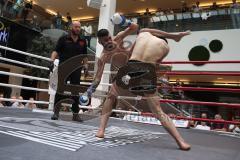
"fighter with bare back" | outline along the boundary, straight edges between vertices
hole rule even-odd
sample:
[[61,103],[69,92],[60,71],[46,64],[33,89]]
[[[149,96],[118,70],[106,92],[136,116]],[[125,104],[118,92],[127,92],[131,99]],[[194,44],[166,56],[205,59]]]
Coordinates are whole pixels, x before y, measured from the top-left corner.
[[155,113],[157,117],[165,128],[173,137],[176,141],[179,146],[182,150],[190,150],[190,145],[186,143],[177,130],[171,120],[161,109],[159,99],[156,99],[156,75],[155,68],[156,64],[160,61],[167,55],[169,51],[169,47],[165,38],[174,40],[178,42],[183,37],[190,34],[190,32],[170,33],[154,29],[142,29],[138,35],[134,44],[131,50],[126,50],[120,49],[119,44],[121,44],[124,36],[125,37],[131,32],[137,28],[136,24],[131,23],[130,26],[135,29],[128,28],[124,31],[119,33],[116,37],[112,39],[107,31],[108,30],[100,30],[98,33],[98,42],[103,45],[104,49],[100,58],[98,62],[98,70],[92,85],[89,88],[87,92],[90,97],[99,84],[103,73],[105,63],[110,62],[113,55],[120,53],[129,56],[129,61],[121,64],[121,68],[120,68],[113,84],[103,105],[102,113],[101,118],[100,127],[96,136],[100,138],[104,138],[104,134],[107,123],[110,116],[112,108],[116,106],[117,98],[118,94],[118,88],[126,88],[131,92],[137,95],[141,95],[148,98],[147,99],[149,106],[153,113]]

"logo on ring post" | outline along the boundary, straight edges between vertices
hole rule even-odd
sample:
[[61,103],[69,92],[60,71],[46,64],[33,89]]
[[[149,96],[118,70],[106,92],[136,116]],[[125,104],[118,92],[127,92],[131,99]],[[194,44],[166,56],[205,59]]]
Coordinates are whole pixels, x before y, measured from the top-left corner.
[[6,43],[8,39],[9,32],[7,32],[7,28],[5,27],[4,23],[0,21],[0,43]]

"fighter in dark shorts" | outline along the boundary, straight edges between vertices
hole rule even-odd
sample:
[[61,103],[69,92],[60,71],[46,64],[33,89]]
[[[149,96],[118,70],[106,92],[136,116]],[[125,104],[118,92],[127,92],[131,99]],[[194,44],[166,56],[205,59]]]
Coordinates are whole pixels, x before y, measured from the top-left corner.
[[[147,97],[149,97],[146,102],[149,102],[149,106],[153,112],[157,114],[158,118],[166,129],[175,139],[181,150],[190,150],[190,145],[185,142],[176,129],[174,125],[170,119],[161,109],[159,100],[150,97],[156,97],[156,77],[155,64],[163,59],[169,52],[169,48],[165,40],[161,39],[157,37],[162,37],[174,40],[178,42],[183,37],[190,34],[190,32],[170,33],[158,30],[152,29],[142,29],[136,39],[136,41],[131,50],[132,55],[128,54],[130,59],[126,66],[124,66],[126,62],[122,63],[122,67],[118,67],[120,68],[119,73],[115,79],[118,79],[112,85],[108,93],[108,96],[105,101],[103,106],[101,118],[100,127],[95,137],[104,138],[104,134],[107,123],[109,118],[111,114],[112,107],[116,105],[117,97],[119,94],[119,88],[124,87],[128,87],[131,82],[130,91],[138,94],[142,94]],[[105,30],[100,30],[98,33],[99,43],[103,45],[104,50],[98,62],[98,70],[93,83],[89,88],[87,92],[88,96],[91,96],[99,84],[103,73],[104,64],[111,59],[116,52],[119,52],[120,48],[119,47],[123,40],[123,36],[118,37],[114,39],[111,38],[108,33],[101,32]],[[120,22],[119,19],[122,20],[120,15],[115,16],[116,20],[112,22]],[[134,83],[136,79],[141,79],[141,82]],[[125,24],[131,25],[133,24],[125,21]],[[108,46],[113,46],[110,52]],[[126,36],[126,32],[121,34]],[[124,70],[124,67],[132,69],[128,69]],[[117,83],[121,83],[118,87]],[[126,54],[122,52],[124,55]]]
[[129,91],[130,92],[134,94],[144,96],[145,93],[152,94],[156,92],[157,87],[157,82],[156,69],[155,64],[145,63],[140,61],[134,60],[130,60],[125,66],[120,68],[117,74],[115,79],[116,81],[116,85],[124,89],[128,89]]

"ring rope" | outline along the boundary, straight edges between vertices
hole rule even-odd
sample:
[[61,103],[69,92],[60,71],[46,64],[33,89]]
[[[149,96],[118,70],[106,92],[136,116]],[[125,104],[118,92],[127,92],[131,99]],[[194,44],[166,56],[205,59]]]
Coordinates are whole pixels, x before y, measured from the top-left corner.
[[5,62],[10,62],[22,65],[35,68],[46,70],[49,70],[49,68],[41,66],[39,66],[31,64],[26,63],[19,61],[8,59],[9,58],[0,57],[0,60],[7,61]]
[[26,100],[12,99],[4,98],[0,98],[1,101],[5,101],[14,102],[21,102],[26,103],[31,102],[29,103],[43,104],[49,104],[49,102],[43,101],[38,101]]
[[0,71],[0,75],[3,74],[1,75],[13,76],[22,78],[26,78],[34,80],[44,81],[48,82],[49,80],[50,79],[36,77],[32,76],[31,76],[20,74],[8,72]]
[[208,102],[194,101],[178,100],[171,100],[165,99],[161,99],[160,102],[163,103],[173,103],[186,104],[201,105],[214,106],[223,107],[236,108],[240,108],[240,104],[230,103],[224,103],[212,102]]
[[[233,124],[240,125],[240,122],[234,121],[218,120],[209,119],[197,118],[190,117],[174,116],[170,116],[170,118],[181,120],[189,120],[198,121],[209,122],[218,123]],[[156,114],[150,113],[140,113],[140,115],[145,116],[156,117]]]
[[7,47],[0,45],[0,49],[2,49],[10,51],[24,55],[26,55],[32,57],[37,58],[48,61],[53,61],[49,58],[45,58],[47,57],[40,56],[33,54],[32,54],[18,50]]
[[170,87],[165,86],[167,87],[163,86],[158,86],[158,89],[164,89],[162,88],[166,89],[164,88],[168,89],[172,89],[186,91],[204,91],[219,92],[229,92],[236,93],[240,93],[240,89],[236,89],[224,88],[213,88],[197,87],[174,87],[168,86]]
[[46,89],[42,89],[30,87],[25,87],[23,86],[10,84],[0,83],[0,86],[7,87],[15,88],[27,90],[38,91],[43,92],[47,92],[50,90]]
[[230,60],[226,61],[163,61],[158,63],[161,64],[204,64],[202,63],[207,64],[218,64],[223,63],[221,64],[232,63],[240,63],[240,61]]
[[[179,120],[187,120],[200,121],[207,122],[220,123],[231,124],[240,125],[240,122],[234,121],[218,120],[207,119],[197,118],[190,117],[174,116],[170,116],[170,118],[171,118]],[[136,112],[132,111],[118,110],[114,109],[111,111],[117,113],[132,114],[130,115],[145,116],[152,117],[156,118],[157,116],[157,114],[150,113],[144,112]],[[101,110],[101,108],[99,108],[95,107],[95,108],[87,106],[80,106],[81,109],[99,110]]]

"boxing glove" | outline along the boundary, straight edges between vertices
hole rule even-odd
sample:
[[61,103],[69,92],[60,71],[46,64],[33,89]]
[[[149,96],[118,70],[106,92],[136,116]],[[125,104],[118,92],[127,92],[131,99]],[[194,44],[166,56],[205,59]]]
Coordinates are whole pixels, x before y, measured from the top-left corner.
[[111,21],[114,25],[118,25],[122,27],[130,26],[132,23],[132,21],[128,19],[125,18],[127,17],[123,17],[125,16],[118,14],[120,13],[116,13],[112,16]]
[[86,95],[84,94],[79,97],[79,102],[81,106],[85,106],[89,104],[89,97]]
[[86,94],[88,97],[91,97],[92,95],[96,90],[96,89],[98,86],[100,82],[101,81],[93,81],[92,85],[87,89]]

